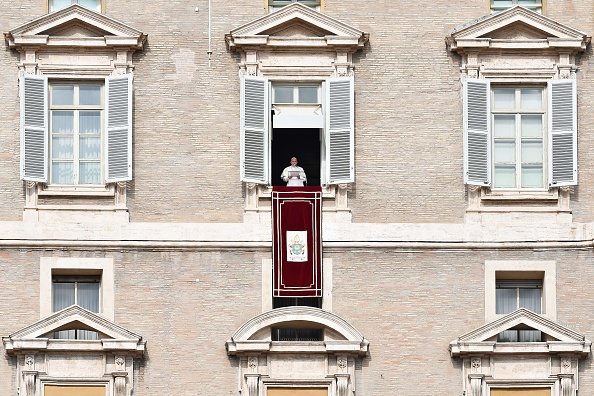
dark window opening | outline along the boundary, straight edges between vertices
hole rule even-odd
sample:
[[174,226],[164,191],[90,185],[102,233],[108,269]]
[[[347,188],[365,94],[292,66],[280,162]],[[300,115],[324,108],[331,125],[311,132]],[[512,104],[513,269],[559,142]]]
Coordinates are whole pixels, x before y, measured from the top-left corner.
[[99,336],[98,332],[90,330],[72,329],[68,330],[63,330],[54,332],[54,339],[59,339],[80,340],[99,340]]
[[271,151],[272,155],[271,164],[271,184],[274,186],[282,186],[287,185],[280,176],[285,167],[289,166],[291,157],[296,157],[298,161],[298,166],[302,167],[306,173],[308,186],[321,186],[321,174],[320,129],[310,128],[274,128],[272,134]]
[[322,329],[304,329],[282,328],[272,328],[272,341],[323,341],[322,333]]
[[322,308],[322,298],[318,297],[306,297],[302,298],[292,297],[273,297],[273,307],[274,309],[293,306],[305,306],[317,308]]

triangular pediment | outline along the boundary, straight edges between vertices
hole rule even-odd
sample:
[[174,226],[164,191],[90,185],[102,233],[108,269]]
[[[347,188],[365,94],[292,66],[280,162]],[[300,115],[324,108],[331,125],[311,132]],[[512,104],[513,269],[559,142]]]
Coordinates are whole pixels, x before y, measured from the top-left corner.
[[519,326],[524,326],[531,329],[540,331],[558,341],[571,342],[580,342],[585,340],[584,336],[543,317],[524,308],[521,308],[501,318],[476,329],[459,337],[459,340],[465,342],[478,342],[487,341],[503,331],[509,330]]
[[[568,347],[572,350],[577,350],[582,353],[589,352],[591,344],[583,335],[567,328],[524,308],[521,308],[501,318],[480,327],[461,336],[450,344],[451,350],[453,355],[459,354],[462,351],[470,352],[475,351],[491,352],[495,351],[496,341],[496,336],[503,331],[515,329],[524,329],[537,330],[544,334],[549,341],[545,342],[549,345],[548,350],[552,351],[559,348],[563,349]],[[513,343],[518,345],[522,343]]]
[[585,33],[555,21],[541,14],[520,6],[515,6],[499,13],[486,16],[457,27],[446,39],[447,43],[454,50],[471,47],[484,49],[501,46],[503,48],[541,49],[551,47],[560,48],[558,47],[573,48],[583,51],[590,39]]
[[96,331],[101,335],[101,343],[104,345],[111,345],[113,349],[120,349],[114,345],[124,346],[125,349],[132,349],[136,351],[143,351],[145,342],[142,337],[114,323],[99,315],[77,305],[73,305],[55,313],[19,330],[7,337],[2,338],[7,350],[22,349],[28,346],[33,349],[46,348],[51,339],[48,339],[48,335],[60,330],[73,328]]
[[97,47],[97,41],[92,39],[101,39],[106,47],[116,42],[120,45],[129,45],[133,48],[142,48],[147,36],[139,31],[129,26],[97,12],[77,4],[74,4],[65,8],[38,18],[17,27],[4,34],[11,48],[29,45],[46,46],[84,46]]
[[231,47],[238,47],[244,45],[266,45],[292,47],[314,46],[318,47],[324,43],[341,46],[351,46],[362,47],[368,39],[368,35],[362,31],[330,17],[300,3],[293,3],[285,7],[234,29],[226,35],[226,39]]

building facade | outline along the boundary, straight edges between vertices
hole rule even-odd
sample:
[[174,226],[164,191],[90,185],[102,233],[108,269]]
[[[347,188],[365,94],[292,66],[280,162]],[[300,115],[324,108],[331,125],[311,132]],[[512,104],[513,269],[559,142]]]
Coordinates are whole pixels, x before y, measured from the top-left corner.
[[[385,1],[363,4],[354,0],[153,2],[97,0],[39,0],[27,5],[6,2],[0,22],[6,43],[1,55],[0,168],[0,351],[0,396],[142,396],[157,395],[338,396],[357,395],[573,396],[594,394],[591,341],[594,336],[594,215],[594,122],[592,113],[594,2],[589,0],[466,0],[428,4]],[[279,291],[278,240],[276,190],[286,184],[280,176],[292,157],[297,157],[318,197],[321,220],[306,231],[316,234],[315,292],[290,297]]]

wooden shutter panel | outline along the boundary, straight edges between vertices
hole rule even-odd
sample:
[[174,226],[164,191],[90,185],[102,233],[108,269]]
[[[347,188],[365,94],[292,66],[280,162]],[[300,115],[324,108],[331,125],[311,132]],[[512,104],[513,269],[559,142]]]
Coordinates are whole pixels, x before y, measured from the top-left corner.
[[560,186],[577,185],[577,105],[576,84],[574,79],[568,80],[552,80],[548,82],[549,111],[549,186],[554,187]]
[[132,90],[133,74],[123,74],[125,75],[112,76],[105,78],[106,95],[106,109],[105,113],[106,125],[106,144],[105,167],[106,182],[114,182],[132,180]]
[[48,135],[48,82],[47,77],[21,73],[20,78],[20,100],[21,120],[20,124],[21,132],[21,179],[30,181],[43,182],[47,182]]
[[491,182],[491,147],[490,124],[490,84],[488,80],[472,79],[467,79],[464,85],[464,182],[467,184],[483,186],[490,186]]
[[271,110],[269,100],[269,87],[268,80],[264,78],[256,77],[243,76],[241,80],[241,107],[240,111],[241,135],[241,152],[240,156],[241,166],[241,181],[263,184],[269,184],[269,118]]
[[349,183],[354,182],[354,81],[353,77],[348,77],[344,78],[336,78],[328,79],[326,83],[326,129],[325,133],[326,165],[326,179],[327,183],[332,184]]

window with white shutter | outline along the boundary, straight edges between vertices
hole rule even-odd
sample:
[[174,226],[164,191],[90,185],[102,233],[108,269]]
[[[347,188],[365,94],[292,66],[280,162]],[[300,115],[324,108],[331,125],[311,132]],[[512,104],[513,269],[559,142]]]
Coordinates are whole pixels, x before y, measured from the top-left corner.
[[132,175],[131,149],[132,117],[132,75],[128,74],[97,81],[48,80],[47,77],[23,74],[20,79],[21,87],[21,176],[23,180],[41,182],[53,187],[86,186],[102,186],[111,182],[130,180]]
[[241,181],[269,185],[285,185],[280,176],[292,157],[297,157],[307,176],[307,185],[329,185],[354,182],[354,85],[352,77],[327,79],[316,84],[310,83],[274,83],[264,78],[244,76],[241,83],[241,153],[240,157]]
[[486,186],[494,190],[509,190],[544,191],[550,188],[577,184],[577,165],[576,90],[575,80],[550,80],[547,85],[514,85],[492,84],[487,80],[467,79],[464,89],[464,115],[465,171],[464,178],[466,184]]

